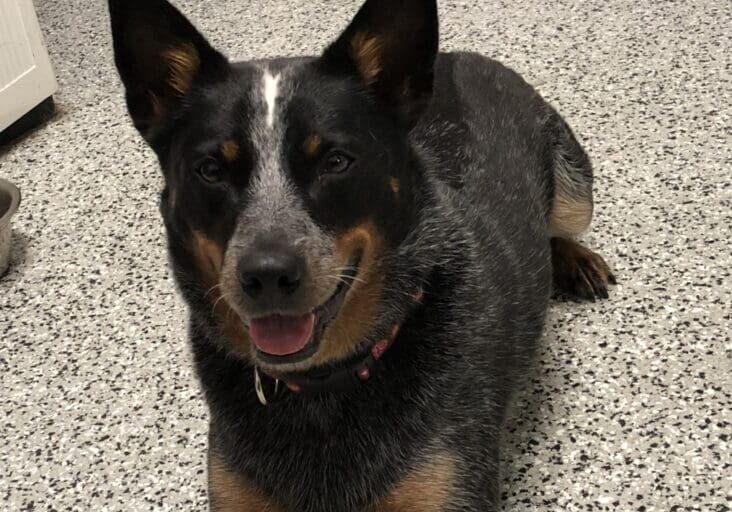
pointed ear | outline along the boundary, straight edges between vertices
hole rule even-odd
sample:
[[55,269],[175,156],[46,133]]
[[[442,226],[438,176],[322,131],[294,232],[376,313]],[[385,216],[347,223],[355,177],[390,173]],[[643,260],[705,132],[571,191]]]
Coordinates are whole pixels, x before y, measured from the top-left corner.
[[320,62],[330,72],[356,74],[360,79],[373,89],[382,100],[400,109],[414,123],[433,93],[434,66],[439,44],[438,15],[436,0],[367,0],[345,32],[325,51]]
[[109,4],[116,65],[125,87],[128,110],[136,127],[148,142],[152,142],[166,121],[185,110],[187,94],[196,86],[224,79],[230,68],[226,59],[209,45],[207,41],[179,11],[165,0],[109,0]]

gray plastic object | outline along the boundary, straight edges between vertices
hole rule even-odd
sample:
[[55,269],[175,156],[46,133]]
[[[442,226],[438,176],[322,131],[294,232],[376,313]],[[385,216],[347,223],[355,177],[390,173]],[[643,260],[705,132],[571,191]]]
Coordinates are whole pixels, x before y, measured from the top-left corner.
[[17,211],[21,201],[21,195],[19,189],[14,185],[6,180],[0,178],[0,276],[4,275],[8,268],[10,263],[11,241],[11,219]]

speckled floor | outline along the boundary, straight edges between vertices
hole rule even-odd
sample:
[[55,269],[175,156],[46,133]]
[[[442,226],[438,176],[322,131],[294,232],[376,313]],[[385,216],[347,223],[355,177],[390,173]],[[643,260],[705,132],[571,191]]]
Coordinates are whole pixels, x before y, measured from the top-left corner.
[[[595,225],[585,239],[609,260],[621,282],[609,300],[592,304],[553,304],[535,377],[518,398],[505,443],[505,509],[515,511],[726,511],[732,504],[732,463],[729,439],[732,428],[732,297],[730,229],[732,222],[732,10],[728,1],[586,1],[581,2],[442,0],[444,48],[475,49],[504,60],[526,76],[565,114],[593,156],[597,172]],[[105,5],[87,0],[35,0],[62,89],[56,97],[61,114],[46,127],[0,154],[0,174],[19,184],[25,197],[16,223],[14,267],[0,282],[0,365],[1,379],[0,508],[4,510],[204,510],[206,411],[192,372],[185,334],[185,311],[167,271],[162,224],[156,208],[161,181],[154,159],[126,119],[120,87],[113,69]],[[354,11],[357,1],[189,0],[178,2],[218,45],[235,58],[317,52]]]

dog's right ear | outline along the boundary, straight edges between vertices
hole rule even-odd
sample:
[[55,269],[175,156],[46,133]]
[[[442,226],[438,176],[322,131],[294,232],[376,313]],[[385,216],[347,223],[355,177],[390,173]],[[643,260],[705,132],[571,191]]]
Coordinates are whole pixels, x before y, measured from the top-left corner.
[[127,107],[136,127],[147,141],[151,144],[166,122],[180,114],[186,109],[186,97],[197,86],[225,79],[230,69],[227,59],[214,49],[186,18],[166,0],[109,0],[109,4],[116,65],[126,90]]

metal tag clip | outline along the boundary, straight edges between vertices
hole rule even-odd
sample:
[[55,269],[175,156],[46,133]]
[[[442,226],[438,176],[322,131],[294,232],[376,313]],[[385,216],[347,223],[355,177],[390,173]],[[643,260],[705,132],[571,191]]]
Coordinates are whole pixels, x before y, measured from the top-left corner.
[[[260,375],[257,367],[255,367],[254,370],[255,386],[255,390],[258,398],[261,404],[265,406],[268,405],[268,402],[265,395]],[[279,391],[279,379],[275,379],[275,386],[274,395],[276,396]]]

